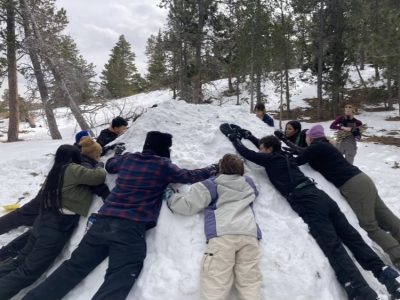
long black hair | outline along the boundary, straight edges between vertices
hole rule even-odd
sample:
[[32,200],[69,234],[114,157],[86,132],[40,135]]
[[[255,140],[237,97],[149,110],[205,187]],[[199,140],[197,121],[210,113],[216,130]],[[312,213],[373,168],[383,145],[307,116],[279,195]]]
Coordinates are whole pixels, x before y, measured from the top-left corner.
[[55,156],[54,163],[51,169],[48,174],[45,184],[42,189],[41,193],[42,203],[42,209],[49,209],[54,212],[59,213],[62,206],[62,191],[65,169],[70,163],[74,163],[81,164],[81,155],[79,150],[77,147],[70,145],[61,145],[57,150]]

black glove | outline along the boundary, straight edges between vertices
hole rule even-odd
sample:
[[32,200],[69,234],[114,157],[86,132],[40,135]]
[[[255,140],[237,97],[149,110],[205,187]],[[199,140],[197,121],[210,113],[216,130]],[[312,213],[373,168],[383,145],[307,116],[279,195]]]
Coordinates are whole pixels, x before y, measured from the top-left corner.
[[241,133],[236,132],[232,132],[233,133],[229,133],[227,136],[231,142],[236,141],[234,140],[239,140],[243,137],[239,134]]
[[249,130],[243,129],[242,129],[239,131],[241,136],[246,139],[249,139],[252,135],[252,134]]
[[291,155],[300,155],[301,153],[301,152],[295,149],[287,147],[282,147],[282,148],[284,151],[285,152]]
[[279,139],[283,141],[287,140],[287,139],[284,133],[280,130],[275,130],[274,133],[275,136]]
[[115,149],[115,155],[121,155],[126,149],[125,145],[124,144],[124,143],[121,144],[123,145],[119,144],[120,145],[116,144]]

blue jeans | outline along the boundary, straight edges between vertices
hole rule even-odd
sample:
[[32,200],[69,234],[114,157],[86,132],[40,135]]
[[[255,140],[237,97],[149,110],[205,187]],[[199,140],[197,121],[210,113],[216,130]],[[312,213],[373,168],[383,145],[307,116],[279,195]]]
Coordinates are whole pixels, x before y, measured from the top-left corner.
[[71,258],[65,262],[41,284],[36,288],[28,293],[23,299],[47,299],[50,294],[52,300],[61,299],[81,281],[98,265],[108,256],[109,258],[109,265],[102,285],[92,299],[98,300],[103,299],[111,299],[116,300],[125,299],[141,271],[146,254],[146,245],[145,238],[146,224],[132,221],[126,219],[102,216],[98,216],[96,220],[85,235],[77,248],[72,254]]

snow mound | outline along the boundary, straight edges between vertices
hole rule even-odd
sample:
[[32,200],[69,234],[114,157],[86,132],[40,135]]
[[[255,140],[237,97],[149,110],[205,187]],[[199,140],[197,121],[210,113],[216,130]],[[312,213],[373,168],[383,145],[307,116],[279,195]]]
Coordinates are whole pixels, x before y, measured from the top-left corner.
[[[343,290],[338,283],[334,273],[323,253],[308,232],[308,228],[301,219],[290,207],[287,202],[272,186],[263,168],[246,161],[248,168],[260,192],[255,205],[255,211],[258,222],[263,233],[263,238],[260,243],[263,253],[261,267],[263,274],[263,283],[262,287],[263,299],[280,300],[294,299],[299,300],[321,299],[328,300],[347,299]],[[143,114],[118,141],[125,142],[130,152],[141,151],[146,133],[154,129],[173,134],[172,161],[182,168],[198,168],[217,162],[226,153],[236,152],[229,141],[219,132],[219,125],[224,122],[235,123],[252,131],[254,135],[259,137],[273,133],[273,128],[267,126],[241,106],[230,106],[194,105],[179,101],[167,101]],[[202,214],[186,217],[172,214],[163,202],[158,226],[147,233],[148,252],[142,273],[132,289],[128,299],[153,300],[173,299],[178,300],[194,300],[199,298],[199,277],[201,260],[205,246]],[[86,300],[91,298],[102,283],[107,265],[107,259],[72,291],[64,298],[70,300]],[[335,188],[309,167],[305,166],[302,170],[317,181],[319,188],[324,190],[336,200],[351,222],[361,233],[368,243],[372,244],[357,224],[354,214]],[[84,234],[86,220],[82,217],[79,228],[53,267],[46,275],[50,274],[76,247]],[[372,273],[361,271],[374,289],[384,294],[386,290],[373,278]],[[111,188],[114,184],[116,175],[107,175],[107,183]],[[97,198],[91,209],[94,213],[100,207],[101,201]],[[234,291],[229,300],[237,299]],[[27,289],[14,298],[19,299]]]

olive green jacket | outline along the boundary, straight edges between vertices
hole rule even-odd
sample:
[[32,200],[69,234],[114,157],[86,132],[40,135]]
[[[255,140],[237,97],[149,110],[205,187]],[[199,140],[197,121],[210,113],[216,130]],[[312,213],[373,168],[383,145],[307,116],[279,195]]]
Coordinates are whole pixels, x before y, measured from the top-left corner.
[[104,183],[106,176],[106,171],[102,168],[98,168],[90,169],[77,164],[70,163],[65,170],[62,192],[62,207],[83,216],[87,216],[91,204],[93,199],[93,195],[88,186],[95,186]]

